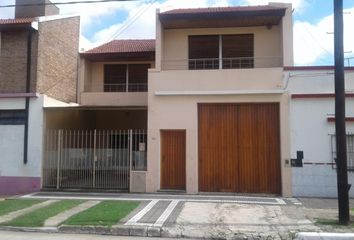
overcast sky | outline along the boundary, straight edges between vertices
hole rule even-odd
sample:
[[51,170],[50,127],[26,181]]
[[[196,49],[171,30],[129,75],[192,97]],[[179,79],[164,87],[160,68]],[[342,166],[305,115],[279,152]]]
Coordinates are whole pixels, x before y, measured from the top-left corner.
[[[80,47],[86,50],[98,45],[109,41],[113,39],[143,39],[155,37],[155,18],[156,8],[160,8],[163,11],[175,8],[188,8],[222,6],[251,5],[263,5],[268,4],[268,0],[155,0],[146,0],[142,1],[98,3],[67,5],[59,5],[62,14],[77,14],[81,16],[81,34]],[[333,32],[333,0],[271,0],[271,2],[288,2],[293,4],[294,12],[293,16],[294,22],[294,56],[296,65],[329,65],[333,64],[333,34],[327,34]],[[354,0],[344,0],[345,16],[344,14],[345,27],[345,39],[344,43],[346,52],[345,57],[354,57]],[[14,13],[14,9],[8,8],[0,8],[0,18],[13,18]],[[0,0],[0,5],[13,4],[15,0]],[[69,0],[52,0],[52,2],[66,2]],[[350,64],[354,66],[354,58]]]

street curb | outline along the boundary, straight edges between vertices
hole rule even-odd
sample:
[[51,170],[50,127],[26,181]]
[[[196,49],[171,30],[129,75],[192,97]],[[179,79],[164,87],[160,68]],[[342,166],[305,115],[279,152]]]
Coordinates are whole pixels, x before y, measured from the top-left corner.
[[[0,231],[28,232],[53,233],[80,234],[106,235],[115,236],[147,237],[179,238],[188,239],[214,239],[223,240],[227,238],[212,236],[198,236],[192,235],[185,233],[181,230],[177,231],[164,227],[142,226],[134,226],[116,225],[111,227],[113,228],[98,226],[75,226],[63,225],[58,227],[40,227],[36,228],[34,227],[30,228],[26,227],[6,227],[4,226],[0,227]],[[236,233],[231,239],[235,240],[260,239],[269,239],[268,237],[264,238],[260,236],[256,236],[245,233]],[[289,239],[287,238],[281,238],[284,239]],[[300,240],[305,240],[301,238]]]
[[[108,235],[117,236],[124,236],[147,237],[154,237],[177,238],[192,238],[187,235],[183,235],[182,232],[174,233],[171,232],[166,228],[150,226],[134,226],[116,225],[111,228],[99,226],[75,226],[63,225],[58,227],[13,227],[1,226],[0,231],[28,232],[54,233],[82,234]],[[205,237],[197,237],[193,236],[193,239],[202,239]]]
[[65,225],[58,227],[58,232],[67,233],[71,233],[94,234],[106,235],[125,236],[129,236],[150,237],[161,237],[162,228],[157,227],[143,226],[134,226],[116,225],[111,228],[106,227],[92,226],[72,226]]
[[349,240],[354,239],[354,233],[326,233],[308,232],[299,232],[301,233],[297,233],[294,240]]
[[23,232],[34,232],[51,233],[59,233],[58,228],[54,227],[15,227],[5,226],[1,226],[0,229],[0,231],[6,231]]
[[[0,231],[29,232],[52,233],[86,234],[102,235],[121,236],[144,237],[153,237],[176,238],[182,238],[205,239],[205,236],[194,236],[184,233],[181,231],[170,231],[170,229],[165,227],[143,226],[134,226],[118,225],[112,226],[112,228],[100,226],[75,226],[64,225],[57,227],[16,227],[0,226]],[[335,233],[313,232],[299,232],[297,233],[293,233],[295,236],[294,240],[345,240],[354,239],[354,233]],[[252,239],[264,239],[260,237],[255,238],[247,234],[237,233],[231,238],[237,240]],[[222,237],[217,239],[223,239]]]

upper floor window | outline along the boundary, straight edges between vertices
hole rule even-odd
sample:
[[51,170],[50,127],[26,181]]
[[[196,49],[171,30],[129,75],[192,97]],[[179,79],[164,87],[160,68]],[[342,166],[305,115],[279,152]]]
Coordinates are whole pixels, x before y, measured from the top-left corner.
[[206,36],[189,36],[189,69],[219,69],[219,35],[208,35]]
[[222,68],[226,69],[239,68],[254,68],[254,39],[253,34],[240,34],[238,35],[225,35],[221,36],[222,38]]
[[254,68],[254,34],[238,34],[236,35],[211,35],[189,36],[189,69],[220,69],[243,68]]
[[148,68],[150,68],[150,64],[105,64],[104,67],[104,91],[107,92],[146,92],[147,90]]

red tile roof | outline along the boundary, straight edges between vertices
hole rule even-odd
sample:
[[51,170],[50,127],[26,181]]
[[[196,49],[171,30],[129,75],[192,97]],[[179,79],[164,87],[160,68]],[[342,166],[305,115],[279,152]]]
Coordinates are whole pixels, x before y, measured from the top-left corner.
[[98,47],[92,49],[83,53],[85,55],[99,54],[106,53],[133,53],[150,52],[154,52],[155,50],[155,40],[153,39],[131,39],[127,40],[114,40]]
[[181,14],[202,13],[217,13],[238,12],[259,11],[277,10],[284,9],[286,8],[272,6],[266,5],[263,5],[259,6],[243,6],[225,7],[221,7],[201,8],[179,9],[176,9],[160,13],[161,15],[170,14]]
[[10,25],[27,24],[31,24],[34,20],[35,22],[35,18],[18,18],[16,19],[0,19],[0,25]]

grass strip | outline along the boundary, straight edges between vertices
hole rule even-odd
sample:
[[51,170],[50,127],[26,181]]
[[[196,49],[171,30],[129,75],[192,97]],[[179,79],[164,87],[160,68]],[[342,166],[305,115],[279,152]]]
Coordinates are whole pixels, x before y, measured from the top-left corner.
[[78,205],[84,201],[78,200],[61,200],[63,201],[56,202],[45,207],[41,208],[29,213],[14,219],[8,222],[7,222],[0,224],[6,226],[23,227],[41,227],[47,219],[56,215],[64,211],[72,208]]
[[339,224],[338,220],[336,219],[315,219],[315,224],[320,225],[324,225],[331,226],[337,228],[353,228],[354,226],[354,222],[350,222],[349,225],[343,225]]
[[5,215],[11,212],[23,209],[29,207],[30,207],[35,204],[42,202],[43,201],[37,200],[18,199],[8,199],[6,200],[0,201],[0,216]]
[[103,201],[95,206],[73,216],[65,221],[64,224],[68,225],[72,225],[83,226],[85,225],[98,226],[96,225],[110,227],[113,225],[117,224],[120,220],[126,216],[139,205],[139,202],[133,201]]

